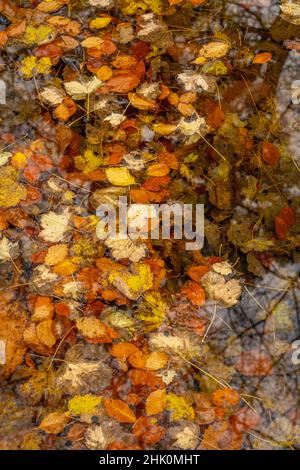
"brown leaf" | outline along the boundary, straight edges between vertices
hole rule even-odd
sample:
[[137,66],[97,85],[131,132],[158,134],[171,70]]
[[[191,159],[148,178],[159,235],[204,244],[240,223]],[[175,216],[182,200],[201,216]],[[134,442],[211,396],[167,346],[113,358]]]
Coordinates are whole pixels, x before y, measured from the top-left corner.
[[57,412],[53,412],[49,414],[42,420],[38,428],[49,434],[58,434],[63,431],[65,427],[66,427],[70,420],[70,418],[66,416],[66,414],[65,413]]
[[26,346],[23,339],[23,333],[25,328],[26,316],[18,304],[12,304],[9,306],[2,305],[0,315],[0,340],[2,343],[3,356],[0,361],[1,367],[0,377],[7,377],[15,370],[17,366],[21,364],[23,360],[23,356],[26,350]]

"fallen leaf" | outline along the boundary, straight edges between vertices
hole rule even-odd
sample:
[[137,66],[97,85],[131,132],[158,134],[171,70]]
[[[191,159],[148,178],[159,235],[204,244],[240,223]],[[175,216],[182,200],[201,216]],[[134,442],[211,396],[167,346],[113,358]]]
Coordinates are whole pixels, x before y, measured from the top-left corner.
[[112,342],[112,339],[118,336],[113,330],[103,323],[96,317],[92,316],[93,317],[88,317],[80,318],[76,320],[76,326],[80,334],[88,341],[96,343],[108,343]]
[[70,217],[70,213],[68,208],[60,214],[51,211],[47,214],[43,214],[41,218],[41,223],[42,229],[39,235],[41,237],[45,240],[51,242],[55,243],[60,241],[64,238],[65,233],[68,229],[68,225]]
[[188,281],[181,290],[182,294],[186,296],[193,304],[197,306],[201,306],[204,305],[205,301],[205,292],[203,288],[196,282],[192,281]]
[[276,167],[280,159],[280,155],[279,151],[277,147],[271,143],[267,142],[263,142],[262,149],[262,157],[263,161],[271,166]]
[[268,62],[272,60],[272,54],[268,52],[263,52],[265,53],[260,53],[256,55],[255,56],[252,62],[254,64],[263,64]]
[[53,331],[53,323],[52,319],[47,319],[49,320],[44,320],[37,324],[36,329],[36,334],[39,341],[44,345],[49,348],[51,348],[57,342],[57,338],[54,336]]
[[117,399],[104,399],[103,402],[104,407],[107,414],[111,417],[122,423],[135,423],[137,419],[134,413],[124,401]]
[[70,419],[65,413],[57,412],[53,412],[49,414],[40,422],[39,429],[40,429],[48,434],[58,434],[62,432],[70,421]]
[[106,168],[105,173],[107,178],[110,183],[116,186],[129,186],[135,184],[135,179],[131,174],[127,168],[123,167],[118,167],[114,168]]
[[167,399],[166,390],[164,389],[160,389],[149,393],[151,394],[147,397],[146,404],[146,412],[147,416],[150,416],[158,414],[165,410],[167,403]]

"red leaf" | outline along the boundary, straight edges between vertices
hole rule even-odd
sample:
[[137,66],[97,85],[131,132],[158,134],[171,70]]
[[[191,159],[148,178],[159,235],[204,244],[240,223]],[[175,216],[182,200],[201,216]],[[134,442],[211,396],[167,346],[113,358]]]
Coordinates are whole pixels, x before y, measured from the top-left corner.
[[271,143],[267,142],[263,142],[262,149],[262,158],[264,162],[272,166],[276,166],[278,163],[280,158],[280,154],[278,148]]
[[292,207],[288,206],[286,206],[281,209],[278,215],[286,224],[289,227],[295,224],[296,222],[296,215],[295,211]]
[[277,238],[281,240],[285,240],[287,237],[288,230],[289,226],[287,224],[280,216],[276,216],[275,219],[275,230]]

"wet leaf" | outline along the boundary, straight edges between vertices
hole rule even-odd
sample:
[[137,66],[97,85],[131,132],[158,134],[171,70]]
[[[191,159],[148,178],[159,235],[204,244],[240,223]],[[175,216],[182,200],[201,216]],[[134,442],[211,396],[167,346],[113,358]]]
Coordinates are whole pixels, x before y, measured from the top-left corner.
[[134,413],[124,401],[117,399],[104,399],[103,402],[104,407],[107,414],[111,417],[122,423],[135,423],[137,419]]

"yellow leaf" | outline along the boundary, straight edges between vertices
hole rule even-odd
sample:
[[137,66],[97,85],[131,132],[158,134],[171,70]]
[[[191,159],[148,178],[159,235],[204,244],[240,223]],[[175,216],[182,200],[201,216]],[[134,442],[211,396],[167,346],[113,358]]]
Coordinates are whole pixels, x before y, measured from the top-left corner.
[[140,297],[143,293],[152,288],[153,284],[153,278],[150,266],[147,264],[137,263],[133,263],[133,273],[126,271],[113,270],[110,274],[108,279],[110,283],[120,291],[124,295],[129,299],[134,300]]
[[207,44],[206,44],[200,48],[199,53],[199,57],[194,60],[193,63],[198,64],[200,65],[205,63],[207,60],[220,58],[226,55],[229,49],[229,44],[224,42],[218,41],[213,41]]
[[166,390],[164,389],[161,389],[154,391],[147,397],[146,404],[146,412],[147,416],[155,415],[161,412],[165,409],[167,402]]
[[111,77],[113,73],[110,67],[103,65],[97,71],[97,77],[102,81],[106,81]]
[[89,48],[100,48],[104,40],[99,37],[94,37],[92,36],[87,38],[81,42],[82,47]]
[[25,187],[17,182],[18,173],[16,169],[11,166],[7,166],[0,169],[0,207],[8,208],[15,206],[19,203],[21,199],[26,199],[27,191]]
[[111,22],[112,18],[110,17],[99,17],[92,20],[91,19],[90,25],[89,25],[91,29],[101,29],[106,27]]
[[95,154],[92,149],[87,149],[86,151],[85,149],[83,156],[82,155],[75,157],[75,167],[79,170],[83,172],[84,174],[92,172],[98,169],[99,167],[102,163],[102,158],[98,155]]
[[152,126],[154,132],[166,136],[171,134],[176,131],[177,126],[172,124],[157,123]]
[[143,321],[147,325],[157,328],[161,325],[164,319],[167,306],[163,300],[161,294],[158,292],[150,291],[152,292],[147,292],[144,296],[144,301],[146,305],[147,309],[143,310],[138,314],[138,318]]
[[11,160],[11,165],[18,169],[22,169],[26,166],[27,162],[27,157],[24,153],[20,152],[18,152],[14,154]]
[[164,6],[162,0],[124,0],[122,3],[122,9],[125,15],[140,15],[150,10],[157,14],[162,14],[162,13]]
[[53,266],[63,261],[66,257],[68,253],[68,245],[64,244],[58,244],[52,246],[48,248],[48,251],[45,258],[45,264],[50,265],[48,266]]
[[64,260],[58,264],[57,263],[53,269],[53,271],[54,273],[62,276],[68,276],[72,274],[77,271],[78,267],[78,266],[73,260],[69,258]]
[[105,170],[106,176],[109,182],[114,185],[117,186],[129,186],[135,184],[135,178],[134,178],[126,167],[118,167],[114,168],[109,168]]

